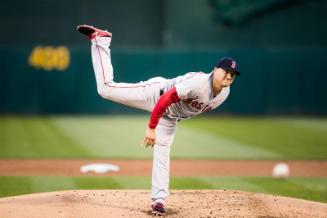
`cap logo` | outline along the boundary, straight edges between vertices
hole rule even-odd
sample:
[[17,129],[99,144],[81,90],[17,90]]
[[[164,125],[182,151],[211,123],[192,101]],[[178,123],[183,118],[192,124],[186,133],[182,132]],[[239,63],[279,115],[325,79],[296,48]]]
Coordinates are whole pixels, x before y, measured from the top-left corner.
[[236,65],[236,62],[234,61],[232,61],[231,68],[234,69],[235,69]]

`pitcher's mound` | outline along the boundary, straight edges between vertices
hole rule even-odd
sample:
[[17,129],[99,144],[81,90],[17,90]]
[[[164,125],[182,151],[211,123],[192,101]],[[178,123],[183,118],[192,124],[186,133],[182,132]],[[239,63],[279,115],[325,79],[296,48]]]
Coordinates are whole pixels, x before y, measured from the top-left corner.
[[[42,218],[53,217],[123,217],[152,217],[150,207],[150,195],[149,191],[139,190],[76,190],[74,191],[67,191],[35,194],[4,198],[0,199],[0,217],[38,217]],[[327,217],[327,204],[291,198],[237,191],[211,190],[193,190],[183,191],[172,191],[169,199],[166,216],[171,217],[270,217]]]

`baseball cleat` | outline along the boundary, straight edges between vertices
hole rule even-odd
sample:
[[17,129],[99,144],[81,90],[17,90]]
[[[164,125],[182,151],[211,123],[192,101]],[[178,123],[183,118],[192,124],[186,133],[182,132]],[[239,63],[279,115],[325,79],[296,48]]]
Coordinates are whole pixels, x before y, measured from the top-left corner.
[[163,204],[159,202],[151,206],[152,208],[152,214],[154,214],[156,216],[163,216],[165,213],[165,209]]
[[90,40],[94,39],[96,37],[112,37],[112,33],[111,33],[106,30],[102,30],[89,25],[80,25],[78,26],[77,27],[77,31],[78,31],[83,34],[87,36]]

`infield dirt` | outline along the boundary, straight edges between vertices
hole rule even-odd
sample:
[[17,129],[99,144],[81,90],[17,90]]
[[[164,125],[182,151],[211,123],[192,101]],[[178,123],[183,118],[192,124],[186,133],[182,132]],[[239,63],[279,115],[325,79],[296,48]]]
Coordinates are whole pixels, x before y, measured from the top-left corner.
[[[59,176],[144,176],[151,176],[152,164],[152,160],[67,160],[41,160],[13,160],[10,159],[6,160],[0,160],[0,176],[36,176],[40,175]],[[275,160],[274,161],[268,160],[171,160],[171,176],[271,176],[274,165],[281,161]],[[327,161],[315,161],[293,160],[291,161],[283,161],[289,165],[290,171],[290,176],[321,177],[327,177]],[[88,173],[86,174],[81,173],[80,168],[81,166],[93,163],[104,163],[113,164],[120,167],[120,171],[101,174]]]
[[[73,190],[69,191],[55,192],[8,197],[0,199],[0,218],[10,217],[14,218],[23,217],[40,217],[44,218],[55,217],[135,217],[151,217],[149,191],[141,190]],[[172,191],[168,203],[166,217],[211,217],[266,217],[296,217],[301,218],[314,217],[318,218],[326,217],[327,213],[327,204],[291,198],[238,191],[216,190],[189,190],[185,191]]]

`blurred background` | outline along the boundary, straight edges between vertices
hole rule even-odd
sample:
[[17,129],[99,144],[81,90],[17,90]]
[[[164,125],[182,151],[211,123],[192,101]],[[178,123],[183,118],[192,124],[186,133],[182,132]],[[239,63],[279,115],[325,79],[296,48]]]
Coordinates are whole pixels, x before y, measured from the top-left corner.
[[203,1],[193,0],[140,0],[136,1],[122,0],[106,0],[70,2],[64,1],[37,0],[20,2],[2,0],[0,23],[2,30],[0,38],[0,63],[1,75],[0,85],[1,113],[9,114],[106,113],[129,112],[134,113],[139,111],[99,99],[96,91],[88,40],[76,31],[76,25],[87,23],[113,32],[112,58],[116,82],[136,82],[156,76],[170,78],[192,71],[210,72],[217,60],[223,56],[231,56],[237,59],[243,76],[237,79],[228,100],[221,108],[213,113],[250,114],[327,115],[327,87],[325,83],[327,68],[327,33],[326,16],[327,2],[320,0],[303,1],[299,0],[207,0]]
[[[15,167],[8,173],[5,168],[12,165],[11,160],[67,159],[98,160],[128,160],[132,159],[151,160],[152,152],[140,146],[150,114],[102,99],[97,93],[92,65],[89,41],[75,30],[77,25],[88,24],[111,31],[113,35],[111,50],[115,82],[140,82],[156,76],[171,78],[192,71],[210,72],[217,60],[224,56],[231,56],[238,61],[242,76],[236,78],[227,101],[219,108],[196,118],[180,123],[171,153],[172,159],[191,160],[229,160],[291,161],[298,160],[313,162],[326,168],[312,167],[300,177],[293,177],[283,180],[275,180],[270,177],[246,177],[242,176],[228,177],[172,177],[171,188],[235,189],[277,194],[327,202],[326,162],[327,158],[327,85],[327,1],[321,0],[148,0],[130,0],[58,1],[42,0],[18,1],[1,0],[0,19],[0,196],[46,191],[79,188],[150,188],[150,173],[145,177],[77,178],[73,177],[21,176]],[[313,170],[318,170],[317,177],[310,176]]]

